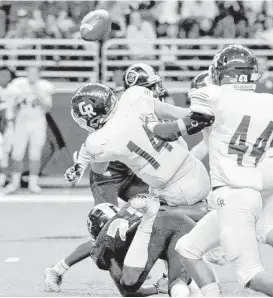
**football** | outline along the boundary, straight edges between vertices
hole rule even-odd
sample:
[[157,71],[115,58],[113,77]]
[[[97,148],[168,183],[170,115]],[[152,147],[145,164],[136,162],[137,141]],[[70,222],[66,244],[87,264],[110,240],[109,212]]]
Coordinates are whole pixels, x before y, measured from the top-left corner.
[[101,9],[102,10],[96,10],[89,13],[84,17],[81,23],[80,29],[80,33],[83,40],[88,41],[98,41],[102,39],[111,29],[111,18],[109,12],[105,10]]

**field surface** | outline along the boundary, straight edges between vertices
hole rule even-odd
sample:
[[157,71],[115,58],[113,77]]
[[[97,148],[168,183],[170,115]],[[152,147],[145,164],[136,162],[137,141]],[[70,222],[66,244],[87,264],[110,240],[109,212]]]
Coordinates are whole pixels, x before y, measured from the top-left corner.
[[[93,204],[92,197],[88,189],[82,189],[46,189],[41,196],[31,195],[24,191],[12,196],[0,198],[0,296],[96,296],[107,297],[120,296],[107,272],[98,270],[90,258],[85,260],[70,270],[64,277],[61,293],[48,293],[44,291],[44,272],[45,268],[52,265],[72,251],[77,245],[89,238],[86,228],[86,217]],[[224,296],[261,296],[261,294],[242,289],[236,282],[235,270],[233,265],[227,265],[223,267],[218,266],[214,267],[222,284]],[[261,256],[264,266],[273,272],[272,249],[261,244]],[[154,283],[165,270],[162,263],[158,262],[152,272],[152,277],[146,283]]]

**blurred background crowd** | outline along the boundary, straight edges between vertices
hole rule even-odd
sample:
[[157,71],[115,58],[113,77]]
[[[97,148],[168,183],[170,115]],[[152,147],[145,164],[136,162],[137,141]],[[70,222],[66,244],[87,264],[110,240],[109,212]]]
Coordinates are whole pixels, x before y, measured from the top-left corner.
[[0,38],[79,38],[79,26],[83,16],[90,11],[100,7],[111,6],[112,18],[118,25],[116,30],[112,32],[110,37],[122,38],[157,38],[161,37],[182,38],[216,37],[227,38],[252,38],[272,35],[273,29],[273,1],[221,1],[209,0],[173,1],[166,0],[162,1],[118,1],[114,2],[110,1],[17,1],[1,1],[0,12]]
[[[255,51],[260,60],[260,71],[264,73],[258,84],[259,92],[273,92],[273,50],[273,0],[239,1],[195,0],[131,1],[4,1],[0,1],[0,67],[8,66],[19,76],[26,76],[28,67],[35,63],[39,68],[39,76],[53,83],[56,91],[53,97],[52,115],[56,123],[47,115],[48,128],[47,141],[43,155],[41,172],[52,175],[62,175],[72,157],[71,153],[78,149],[78,145],[82,143],[85,137],[84,133],[71,122],[69,109],[71,95],[82,82],[99,80],[112,87],[119,87],[123,85],[123,71],[133,63],[144,62],[154,67],[162,78],[164,87],[170,96],[165,100],[170,103],[182,106],[188,104],[187,95],[191,81],[200,71],[207,70],[216,51],[227,44],[239,42],[248,46]],[[79,30],[81,21],[86,14],[96,9],[105,9],[110,11],[113,22],[111,32],[105,37],[104,44],[82,41]],[[60,155],[54,154],[61,148],[68,148],[65,160],[60,163]],[[190,147],[198,141],[194,139]]]

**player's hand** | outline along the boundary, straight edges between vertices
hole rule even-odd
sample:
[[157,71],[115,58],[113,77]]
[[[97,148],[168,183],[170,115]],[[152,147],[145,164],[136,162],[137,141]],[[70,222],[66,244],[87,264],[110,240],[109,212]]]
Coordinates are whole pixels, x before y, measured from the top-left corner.
[[206,127],[207,127],[211,126],[214,122],[214,116],[208,115],[203,114],[195,112],[191,112],[188,116],[183,119],[184,123],[186,127],[187,133],[188,135],[192,135],[197,133],[201,131]]
[[158,283],[156,283],[158,287],[159,293],[166,294],[168,294],[168,278],[164,273],[161,278],[156,282]]
[[71,167],[67,169],[65,174],[64,175],[67,182],[72,183],[76,181],[79,181],[83,174],[84,170],[84,169],[80,164],[76,163]]

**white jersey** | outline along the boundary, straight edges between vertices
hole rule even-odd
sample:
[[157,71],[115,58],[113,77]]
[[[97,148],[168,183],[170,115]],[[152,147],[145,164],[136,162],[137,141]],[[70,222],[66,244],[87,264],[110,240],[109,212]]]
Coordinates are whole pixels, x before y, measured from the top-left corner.
[[[20,107],[16,119],[18,121],[28,122],[45,121],[45,112],[42,106],[40,105],[36,95],[31,85],[26,77],[21,77],[12,81],[12,85],[20,89],[20,97],[17,102]],[[51,97],[54,92],[54,87],[52,83],[46,80],[40,79],[36,83],[36,85],[46,101],[50,101],[49,104],[51,104]]]
[[1,119],[2,117],[4,118],[13,119],[14,115],[14,108],[13,110],[14,105],[16,102],[17,98],[19,98],[20,93],[20,89],[19,89],[11,83],[4,87],[6,88],[0,87],[0,103]]
[[102,128],[89,135],[85,145],[87,150],[91,155],[92,160],[96,162],[114,161],[116,160],[125,164],[131,169],[145,182],[152,187],[160,187],[168,183],[180,168],[185,167],[186,174],[192,166],[192,158],[188,158],[190,155],[186,142],[181,138],[176,141],[171,143],[160,141],[154,137],[152,133],[145,127],[145,116],[151,114],[155,118],[154,109],[154,99],[151,91],[143,87],[135,86],[125,91],[118,104],[118,107],[113,116]]
[[234,187],[245,187],[260,190],[263,188],[262,177],[261,173],[256,167],[262,159],[266,150],[270,147],[273,136],[273,118],[272,114],[273,108],[273,95],[264,93],[260,94],[250,91],[242,91],[236,90],[227,85],[221,86],[210,85],[199,89],[191,94],[191,110],[194,111],[215,116],[215,121],[211,128],[209,136],[209,155],[212,186],[228,185]]

